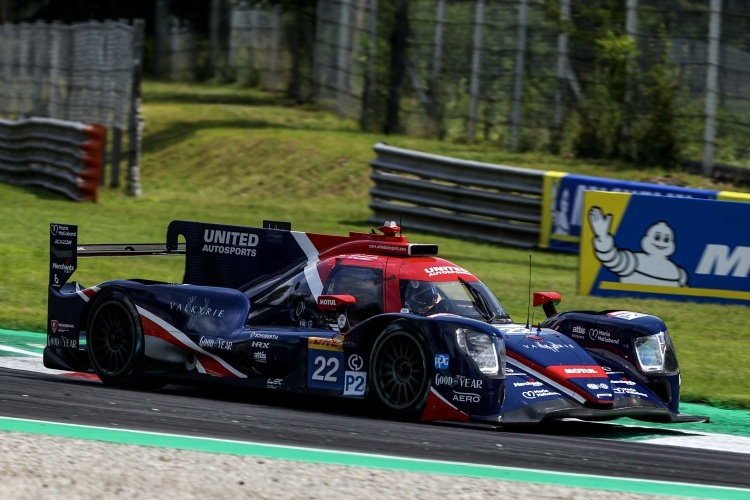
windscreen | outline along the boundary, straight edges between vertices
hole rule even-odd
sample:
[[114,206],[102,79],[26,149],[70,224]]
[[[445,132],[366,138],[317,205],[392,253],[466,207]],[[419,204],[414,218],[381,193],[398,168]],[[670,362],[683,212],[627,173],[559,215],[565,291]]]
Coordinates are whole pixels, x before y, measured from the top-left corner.
[[484,284],[479,281],[467,281],[458,279],[454,281],[439,282],[415,280],[402,280],[400,285],[403,308],[414,314],[425,316],[443,313],[456,315],[493,323],[511,323],[511,318],[507,312]]

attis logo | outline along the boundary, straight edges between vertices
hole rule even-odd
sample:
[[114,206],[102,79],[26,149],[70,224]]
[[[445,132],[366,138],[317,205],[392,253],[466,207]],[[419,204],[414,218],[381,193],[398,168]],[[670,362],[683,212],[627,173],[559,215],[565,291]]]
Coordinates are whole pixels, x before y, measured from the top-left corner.
[[58,325],[58,320],[51,320],[51,328],[53,333],[57,333]]

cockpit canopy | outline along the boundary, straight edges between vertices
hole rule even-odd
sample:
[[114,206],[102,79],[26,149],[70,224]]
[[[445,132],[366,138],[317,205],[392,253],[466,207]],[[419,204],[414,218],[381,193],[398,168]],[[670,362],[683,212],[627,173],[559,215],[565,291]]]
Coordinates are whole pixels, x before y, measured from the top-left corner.
[[507,323],[511,322],[510,316],[486,286],[480,281],[468,281],[459,277],[455,280],[445,281],[401,280],[400,285],[401,296],[404,312],[425,316],[442,313],[453,314],[474,319],[496,323]]

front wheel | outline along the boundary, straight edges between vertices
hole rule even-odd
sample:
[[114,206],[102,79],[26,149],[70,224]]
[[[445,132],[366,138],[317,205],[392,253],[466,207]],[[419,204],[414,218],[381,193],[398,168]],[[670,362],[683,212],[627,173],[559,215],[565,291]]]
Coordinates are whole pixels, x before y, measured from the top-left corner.
[[417,418],[424,407],[429,393],[429,377],[427,361],[427,347],[420,336],[404,330],[398,329],[382,333],[376,342],[371,355],[370,369],[371,393],[375,404],[388,415],[399,418]]
[[144,337],[138,313],[131,300],[119,290],[109,289],[104,291],[97,297],[88,320],[87,347],[92,367],[104,384],[113,386],[134,387],[142,376],[145,360],[145,350]]

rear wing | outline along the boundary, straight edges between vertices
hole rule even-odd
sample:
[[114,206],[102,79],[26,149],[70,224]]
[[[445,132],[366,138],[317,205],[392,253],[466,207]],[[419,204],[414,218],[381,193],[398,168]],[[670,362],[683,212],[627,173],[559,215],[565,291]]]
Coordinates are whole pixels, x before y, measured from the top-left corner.
[[[320,251],[348,242],[349,237],[290,231],[289,223],[264,220],[264,228],[247,227],[175,220],[167,228],[166,243],[112,244],[78,244],[78,226],[66,224],[50,224],[50,269],[49,282],[51,287],[59,290],[76,270],[78,257],[126,257],[131,256],[186,255],[183,283],[188,284],[237,288],[251,281],[295,265],[316,261]],[[180,237],[184,238],[185,243],[180,243]]]
[[59,290],[69,279],[76,269],[78,256],[85,257],[103,257],[110,256],[114,257],[162,255],[176,255],[185,253],[185,245],[176,245],[174,249],[168,249],[166,244],[147,243],[131,244],[100,244],[78,245],[78,226],[67,224],[58,224],[52,223],[50,227],[50,266],[49,283],[51,287]]

